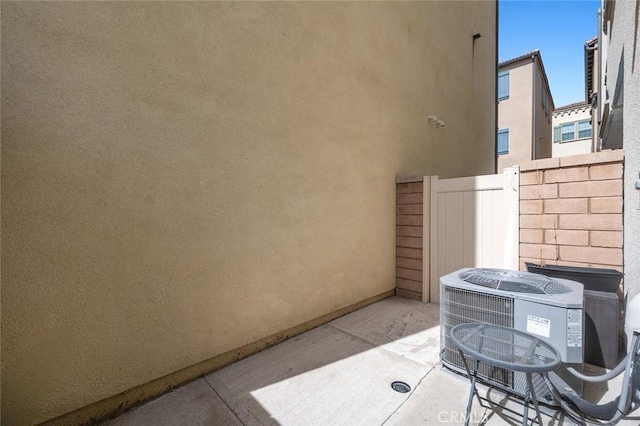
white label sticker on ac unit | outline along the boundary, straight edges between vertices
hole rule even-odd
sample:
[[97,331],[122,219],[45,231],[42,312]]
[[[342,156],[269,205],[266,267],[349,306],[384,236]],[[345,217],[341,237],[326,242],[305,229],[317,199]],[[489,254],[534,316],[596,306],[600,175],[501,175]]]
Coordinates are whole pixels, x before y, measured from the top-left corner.
[[567,309],[567,347],[582,347],[582,309]]
[[550,320],[548,319],[531,315],[527,315],[527,324],[526,331],[533,334],[548,338],[550,337]]

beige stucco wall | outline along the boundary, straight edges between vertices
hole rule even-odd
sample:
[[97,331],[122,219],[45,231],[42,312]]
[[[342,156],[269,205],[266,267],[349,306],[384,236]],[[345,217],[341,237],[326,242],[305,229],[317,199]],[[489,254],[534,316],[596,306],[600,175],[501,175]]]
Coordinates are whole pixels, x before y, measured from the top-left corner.
[[[27,424],[50,419],[327,313],[395,288],[395,176],[420,174],[454,176],[492,173],[494,168],[495,112],[495,2],[331,3],[74,3],[2,2],[2,420],[8,424]],[[426,118],[432,113],[447,124],[438,128]],[[472,34],[477,31],[483,36],[472,43]]]
[[[552,102],[547,91],[541,88],[545,85],[544,78],[537,62],[533,69],[535,74],[534,81],[535,82],[534,89],[533,115],[534,127],[534,140],[536,144],[534,152],[531,159],[539,159],[550,158],[552,155],[552,121],[553,109]],[[549,105],[546,109],[543,106],[542,99],[543,91]]]
[[[614,7],[613,18],[610,23],[612,27],[608,33],[609,37],[604,37],[607,53],[604,58],[603,69],[606,67],[609,101],[611,101],[616,90],[615,85],[620,81],[623,85],[622,91],[624,97],[622,134],[625,158],[624,173],[624,244],[625,288],[628,293],[629,300],[640,293],[640,226],[640,189],[635,185],[640,175],[640,123],[638,116],[640,109],[640,47],[640,35],[638,31],[638,5],[631,2],[617,1],[613,3],[602,4],[605,10]],[[623,73],[620,80],[618,73]]]
[[526,63],[518,62],[503,69],[509,71],[509,98],[498,102],[498,129],[509,128],[509,154],[498,155],[498,171],[500,172],[506,167],[517,165],[520,161],[531,160],[532,150],[531,140],[532,136],[532,128],[533,64],[529,59]]

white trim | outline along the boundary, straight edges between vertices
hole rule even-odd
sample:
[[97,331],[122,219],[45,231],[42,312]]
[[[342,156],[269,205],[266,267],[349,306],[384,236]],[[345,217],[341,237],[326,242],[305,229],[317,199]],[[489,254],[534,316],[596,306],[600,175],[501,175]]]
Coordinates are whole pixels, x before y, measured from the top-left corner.
[[[431,303],[439,303],[439,300],[436,300],[436,294],[439,298],[439,280],[437,268],[437,204],[438,184],[439,176],[432,176],[430,179],[430,209],[429,214],[430,222],[429,226],[430,232],[430,239],[428,242],[430,246],[430,262],[429,299]],[[423,247],[427,242],[423,241]]]
[[422,262],[422,302],[427,303],[431,302],[430,297],[431,294],[430,289],[430,244],[429,244],[431,232],[430,210],[431,198],[431,180],[429,176],[424,176],[423,179],[423,247]]
[[483,175],[481,176],[477,176],[457,178],[447,179],[442,180],[438,183],[437,192],[439,193],[478,190],[484,190],[503,189],[503,175]]
[[506,220],[505,227],[505,249],[503,261],[506,269],[519,270],[519,188],[520,186],[519,181],[520,177],[519,166],[513,166],[503,170],[505,205],[507,209],[505,216]]

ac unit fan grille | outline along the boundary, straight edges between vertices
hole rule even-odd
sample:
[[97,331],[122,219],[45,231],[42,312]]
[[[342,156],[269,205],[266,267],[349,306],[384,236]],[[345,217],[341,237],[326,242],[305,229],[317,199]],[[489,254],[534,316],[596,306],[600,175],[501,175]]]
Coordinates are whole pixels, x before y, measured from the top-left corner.
[[[513,328],[513,299],[506,297],[487,294],[461,289],[442,286],[440,302],[441,336],[441,356],[443,361],[456,367],[463,372],[465,367],[462,357],[450,338],[450,330],[458,324],[473,322],[479,322]],[[514,374],[510,370],[489,366],[480,362],[478,370],[478,377],[491,382],[512,392],[514,388]],[[465,356],[467,364],[472,369],[472,359]]]
[[508,270],[491,268],[476,268],[465,271],[459,274],[459,278],[466,282],[486,287],[505,291],[522,293],[543,294],[562,294],[570,292],[570,288],[554,279],[543,275],[526,272]]

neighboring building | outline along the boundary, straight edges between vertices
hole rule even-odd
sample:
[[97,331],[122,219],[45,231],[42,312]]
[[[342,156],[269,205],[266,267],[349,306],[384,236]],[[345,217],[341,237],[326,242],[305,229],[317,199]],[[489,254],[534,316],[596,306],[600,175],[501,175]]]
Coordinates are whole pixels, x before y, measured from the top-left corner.
[[592,143],[591,152],[598,151],[598,135],[599,129],[598,125],[597,112],[598,99],[600,79],[600,60],[598,40],[598,36],[596,36],[586,42],[584,46],[585,70],[585,102],[592,108],[591,113],[592,118],[591,122],[592,128]]
[[[603,8],[600,14],[601,21],[599,25],[600,33],[599,46],[602,46],[600,67],[603,75],[599,82],[601,96],[597,99],[597,114],[600,124],[598,149],[616,149],[623,148],[624,109],[625,87],[625,63],[632,63],[635,58],[632,45],[626,45],[625,36],[630,37],[624,33],[617,36],[612,32],[615,11],[627,7],[625,2],[611,1],[603,1]],[[623,24],[628,20],[618,12],[615,16]],[[630,57],[625,58],[625,54]],[[636,21],[635,26],[639,25]]]
[[603,0],[599,23],[599,39],[598,43],[600,56],[599,66],[601,71],[600,86],[598,101],[598,118],[600,122],[599,145],[602,149],[613,149],[624,148],[624,181],[623,186],[624,208],[623,233],[625,287],[629,294],[629,298],[640,293],[640,219],[640,160],[640,40],[637,2]]
[[491,173],[495,170],[497,13],[496,1],[451,2],[2,2],[2,422],[10,425],[38,424],[58,417],[58,424],[78,424],[149,397],[342,314],[395,293],[396,177],[411,175],[470,176]]
[[591,118],[591,108],[589,104],[585,102],[579,102],[560,107],[553,112],[553,138],[552,157],[559,157],[582,154],[592,152],[592,143],[593,145]]
[[498,125],[497,136],[498,152],[497,169],[499,173],[504,168],[517,164],[522,161],[552,157],[551,141],[552,135],[551,127],[552,113],[554,106],[540,52],[536,50],[519,57],[498,64]]
[[552,157],[559,157],[582,154],[596,151],[598,126],[597,120],[593,120],[598,97],[598,40],[597,36],[585,42],[584,49],[585,66],[584,64],[585,96],[584,100],[557,108],[553,113],[553,140]]

